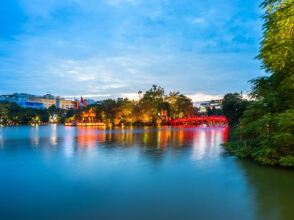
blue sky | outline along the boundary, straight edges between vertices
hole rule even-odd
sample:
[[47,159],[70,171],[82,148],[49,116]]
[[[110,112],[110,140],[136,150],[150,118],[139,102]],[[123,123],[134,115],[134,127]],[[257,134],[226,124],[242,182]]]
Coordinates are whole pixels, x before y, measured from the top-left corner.
[[161,85],[168,91],[180,91],[196,100],[220,96],[228,92],[239,91],[249,91],[250,87],[247,81],[262,74],[259,61],[254,59],[258,52],[259,43],[261,36],[261,12],[259,0],[115,0],[2,0],[0,4],[0,93],[24,92],[36,94],[44,94],[48,92],[58,95],[69,96],[94,96],[98,98],[125,96],[134,97],[138,90],[146,90],[153,84]]

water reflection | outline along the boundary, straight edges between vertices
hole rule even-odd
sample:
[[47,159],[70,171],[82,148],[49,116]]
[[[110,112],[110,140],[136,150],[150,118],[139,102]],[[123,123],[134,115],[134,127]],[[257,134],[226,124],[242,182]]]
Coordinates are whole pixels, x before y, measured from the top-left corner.
[[77,133],[77,142],[80,148],[88,148],[95,147],[99,141],[104,143],[106,140],[106,131],[105,129],[89,128],[86,127],[82,128],[78,128]]
[[270,220],[281,219],[294,219],[294,211],[293,207],[294,197],[293,189],[294,179],[294,174],[293,170],[282,169],[264,166],[261,166],[250,161],[242,160],[238,160],[238,163],[243,171],[250,188],[254,191],[255,202],[256,212],[256,219],[266,219]]
[[229,129],[226,128],[222,129],[200,129],[193,133],[193,150],[192,155],[191,155],[194,160],[202,160],[203,158],[207,158],[210,156],[216,156],[220,154],[223,150],[223,149],[219,147],[222,144],[227,142],[228,134],[228,130]]
[[41,147],[41,150],[46,150],[48,156],[51,147],[56,146],[58,150],[62,150],[65,157],[70,158],[81,149],[85,152],[92,152],[96,151],[101,147],[143,147],[146,153],[158,152],[158,156],[166,151],[170,147],[177,149],[188,147],[192,150],[191,157],[194,160],[200,160],[210,155],[217,156],[221,151],[220,143],[221,144],[227,141],[228,128],[174,128],[168,127],[154,128],[150,127],[140,128],[116,128],[111,130],[105,129],[78,127],[66,127],[53,125],[51,126],[44,126],[13,128],[3,128],[0,132],[0,146],[3,147],[14,144],[19,137],[23,143],[17,147],[23,146],[28,147]]
[[39,126],[35,126],[31,128],[31,143],[36,146],[39,145],[39,139],[40,141],[39,132]]
[[182,128],[172,127],[150,128],[117,128],[110,130],[106,129],[53,126],[40,126],[38,127],[18,127],[0,128],[0,199],[0,216],[4,219],[55,219],[56,215],[62,211],[62,215],[59,219],[90,219],[231,219],[294,219],[294,211],[292,207],[294,199],[293,188],[294,172],[259,166],[251,162],[243,161],[223,153],[223,148],[219,145],[226,142],[228,137],[228,128]]
[[[122,146],[129,147],[137,145],[143,146],[150,148],[164,149],[168,146],[181,147],[192,145],[196,150],[198,155],[202,155],[201,151],[205,151],[205,149],[213,147],[214,149],[219,148],[219,145],[227,141],[227,128],[215,128],[211,129],[199,128],[177,128],[163,127],[161,128],[153,128],[137,129],[129,128],[109,130],[93,128],[77,128],[77,141],[78,147],[83,148],[87,147],[90,148],[98,146],[101,144],[115,144],[118,146]],[[72,135],[72,130],[65,130],[65,137]]]
[[74,153],[75,139],[75,129],[71,127],[65,127],[65,132],[63,144],[63,149],[65,157],[70,158],[72,157]]
[[1,126],[0,129],[0,148],[3,148],[5,146],[3,145],[4,139],[3,141],[4,138],[2,133],[3,133]]
[[57,145],[57,126],[58,125],[54,124],[50,126],[51,130],[50,139],[50,144],[53,145]]
[[66,127],[53,125],[47,126],[4,128],[0,129],[0,147],[4,147],[14,143],[20,138],[24,144],[18,146],[33,147],[43,147],[40,149],[46,149],[51,147],[56,146],[63,147],[58,149],[64,152],[65,157],[70,157],[80,149],[89,149],[98,150],[100,146],[113,147],[143,147],[146,152],[164,152],[168,147],[179,148],[188,147],[192,149],[191,157],[195,160],[199,160],[210,155],[218,156],[216,155],[222,151],[219,145],[227,141],[228,128],[174,128],[168,127],[154,128],[150,127],[140,128],[116,128],[111,130],[87,127]]

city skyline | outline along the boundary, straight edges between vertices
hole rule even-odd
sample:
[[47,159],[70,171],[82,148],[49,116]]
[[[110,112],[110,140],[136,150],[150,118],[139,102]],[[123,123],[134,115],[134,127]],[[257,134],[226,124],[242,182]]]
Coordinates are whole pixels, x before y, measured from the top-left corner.
[[248,80],[264,74],[260,69],[260,62],[254,59],[258,52],[259,42],[261,35],[261,27],[259,1],[210,0],[205,2],[187,0],[181,2],[169,0],[152,1],[140,0],[113,0],[89,1],[85,2],[80,0],[68,1],[45,0],[41,2],[35,1],[14,0],[0,3],[1,7],[0,23],[1,27],[6,32],[0,32],[0,75],[2,79],[0,83],[0,94],[7,94],[15,92],[21,93],[42,94],[50,93],[68,97],[81,96],[98,99],[122,97],[134,98],[139,90],[147,90],[153,83],[162,86],[168,91],[180,91],[187,95],[195,101],[201,101],[220,97],[228,92],[247,92],[250,88]]

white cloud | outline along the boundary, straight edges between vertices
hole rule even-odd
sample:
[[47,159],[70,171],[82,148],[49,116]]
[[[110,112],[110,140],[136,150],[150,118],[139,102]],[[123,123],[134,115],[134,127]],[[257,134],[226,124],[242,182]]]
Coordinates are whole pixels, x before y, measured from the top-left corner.
[[215,100],[222,99],[223,97],[223,95],[214,95],[202,93],[194,93],[196,94],[187,95],[188,97],[192,99],[193,102],[197,102],[206,101]]
[[67,96],[69,95],[62,96],[68,99],[79,98],[79,97],[88,98],[94,99],[96,100],[101,99],[105,99],[111,97],[111,94],[78,94],[74,96]]
[[192,23],[197,24],[205,24],[206,23],[206,19],[202,17],[198,17],[194,19],[193,18]]
[[139,96],[138,93],[123,93],[122,92],[121,97],[130,99],[131,100],[139,100]]
[[[142,0],[46,0],[22,0],[25,10],[29,17],[23,31],[9,46],[3,45],[6,49],[4,54],[10,54],[5,59],[0,57],[0,76],[6,78],[5,85],[0,85],[0,92],[13,91],[39,93],[44,93],[48,91],[63,95],[96,94],[110,94],[114,96],[126,95],[128,97],[135,97],[138,90],[146,90],[153,84],[161,85],[168,91],[178,90],[187,94],[193,94],[198,91],[206,93],[222,94],[231,91],[248,88],[247,81],[259,74],[257,61],[253,61],[254,52],[249,51],[252,43],[237,43],[231,42],[235,35],[239,33],[248,38],[258,35],[251,27],[257,24],[251,19],[245,29],[242,20],[234,22],[239,29],[233,31],[228,29],[228,23],[233,16],[232,10],[238,3],[227,4],[229,0],[224,0],[223,4],[211,4],[215,1],[204,1]],[[128,6],[117,9],[108,5],[117,6]],[[230,42],[226,45],[222,45],[224,41]],[[128,7],[133,5],[141,7]],[[237,8],[233,9],[238,12]]]

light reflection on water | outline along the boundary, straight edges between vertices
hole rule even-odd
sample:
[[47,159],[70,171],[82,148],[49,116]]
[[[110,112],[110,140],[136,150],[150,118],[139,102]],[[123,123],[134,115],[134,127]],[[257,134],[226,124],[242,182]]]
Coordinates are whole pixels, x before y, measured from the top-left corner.
[[[169,146],[178,148],[187,145],[192,145],[195,150],[195,154],[201,157],[201,151],[205,151],[206,153],[210,153],[210,147],[219,152],[221,151],[220,144],[225,143],[227,140],[228,129],[224,128],[210,128],[212,129],[204,128],[177,128],[163,127],[161,128],[147,128],[134,130],[133,128],[117,129],[111,130],[92,128],[78,128],[76,132],[77,140],[77,144],[79,148],[91,148],[108,143],[115,143],[119,146],[134,146],[139,144],[140,146],[163,149]],[[71,128],[65,132],[72,132]],[[66,138],[64,142],[68,142]]]
[[50,143],[52,145],[57,145],[57,124],[56,126],[55,124],[51,126]]
[[3,132],[0,126],[0,148],[3,148],[4,146],[3,141],[4,143],[3,136],[2,132]]
[[0,204],[0,216],[4,219],[187,219],[294,219],[294,213],[292,207],[294,196],[292,188],[294,181],[294,172],[258,166],[251,162],[239,160],[225,153],[220,145],[228,140],[228,128],[172,128],[168,127],[154,128],[119,128],[111,130],[92,128],[83,128],[56,126],[50,126],[30,127],[16,127],[0,128]]
[[74,129],[73,129],[69,127],[65,127],[65,132],[64,141],[62,147],[63,145],[63,149],[65,157],[69,158],[73,156],[74,152],[74,148],[75,136]]
[[40,139],[39,134],[39,126],[34,126],[36,127],[32,127],[31,132],[31,142],[32,144],[37,146],[38,144],[39,146],[39,137]]

